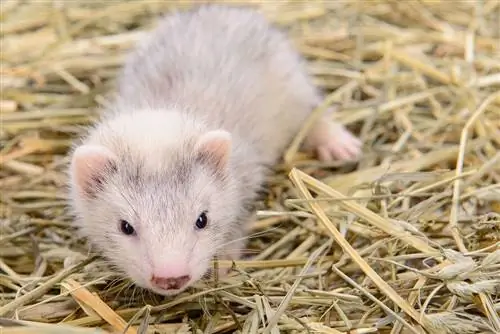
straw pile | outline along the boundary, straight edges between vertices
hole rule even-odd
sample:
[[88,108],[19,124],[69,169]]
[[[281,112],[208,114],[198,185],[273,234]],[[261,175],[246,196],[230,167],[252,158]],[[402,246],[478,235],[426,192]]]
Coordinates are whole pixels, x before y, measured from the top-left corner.
[[365,155],[357,165],[321,165],[291,148],[269,182],[267,197],[263,198],[250,246],[253,258],[236,262],[230,278],[202,283],[176,298],[163,298],[135,288],[112,272],[99,257],[89,257],[83,240],[75,240],[63,193],[65,153],[81,126],[95,119],[97,107],[104,104],[126,51],[154,24],[157,16],[175,7],[189,7],[189,2],[159,1],[34,1],[2,0],[1,136],[0,313],[0,333],[215,333],[232,332],[253,333],[500,333],[500,92],[500,6],[497,0],[457,1],[380,1],[252,2],[272,20],[289,31],[299,50],[306,56],[317,84],[329,93],[324,103],[340,103],[338,119],[363,137]]

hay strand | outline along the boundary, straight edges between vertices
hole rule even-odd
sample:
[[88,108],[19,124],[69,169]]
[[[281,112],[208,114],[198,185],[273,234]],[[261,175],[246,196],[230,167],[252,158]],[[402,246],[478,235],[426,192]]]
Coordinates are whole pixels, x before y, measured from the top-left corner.
[[[160,297],[132,285],[97,256],[76,235],[65,197],[67,154],[72,142],[107,104],[126,54],[156,23],[158,18],[169,11],[190,9],[197,1],[158,1],[138,0],[122,2],[5,0],[0,7],[0,76],[0,333],[324,333],[500,333],[500,185],[500,6],[498,1],[292,1],[230,1],[233,5],[255,7],[289,34],[298,51],[304,55],[314,83],[325,91],[325,98],[283,153],[283,163],[276,166],[266,183],[244,257],[236,262],[217,261],[215,266],[231,268],[229,277],[201,281],[177,297]],[[334,111],[332,117],[362,137],[364,153],[359,162],[322,164],[299,150],[313,121],[329,109]]]

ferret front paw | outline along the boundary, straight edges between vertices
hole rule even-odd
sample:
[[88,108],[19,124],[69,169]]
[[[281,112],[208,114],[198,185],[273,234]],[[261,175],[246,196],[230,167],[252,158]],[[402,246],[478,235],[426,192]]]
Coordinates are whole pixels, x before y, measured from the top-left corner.
[[231,267],[219,267],[218,270],[218,276],[219,278],[223,278],[227,276],[231,270]]
[[[226,261],[238,261],[241,257],[241,251],[239,250],[232,250],[231,255],[224,254],[219,256],[219,260]],[[232,269],[231,265],[225,266],[227,265],[221,266],[219,263],[218,272],[218,278],[222,278],[228,275]]]
[[362,142],[341,124],[327,120],[321,120],[317,125],[312,128],[311,132],[306,139],[306,147],[316,153],[319,160],[323,162],[328,162],[333,160],[350,161],[356,160],[361,156],[362,150]]

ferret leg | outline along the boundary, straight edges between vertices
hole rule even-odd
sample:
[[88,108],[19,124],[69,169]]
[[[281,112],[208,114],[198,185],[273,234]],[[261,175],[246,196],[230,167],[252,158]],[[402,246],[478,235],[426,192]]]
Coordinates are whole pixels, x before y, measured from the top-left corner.
[[317,121],[317,124],[313,126],[305,140],[304,145],[305,149],[316,154],[319,160],[325,162],[332,161],[333,159],[347,161],[357,159],[361,154],[362,142],[346,128],[341,124],[329,119],[326,116]]
[[[240,241],[234,242],[229,245],[224,249],[222,251],[219,259],[227,261],[237,261],[241,258],[243,253],[243,249],[247,243],[244,239]],[[227,275],[230,271],[232,267],[219,267],[218,272],[219,277],[223,277]]]
[[[244,255],[247,243],[250,236],[249,231],[250,224],[255,221],[256,217],[256,213],[252,213],[249,218],[245,219],[245,223],[237,230],[232,234],[231,238],[219,253],[219,259],[227,261],[237,261],[241,259]],[[229,273],[231,268],[227,267],[222,268],[220,267],[218,271],[219,277],[223,277]]]

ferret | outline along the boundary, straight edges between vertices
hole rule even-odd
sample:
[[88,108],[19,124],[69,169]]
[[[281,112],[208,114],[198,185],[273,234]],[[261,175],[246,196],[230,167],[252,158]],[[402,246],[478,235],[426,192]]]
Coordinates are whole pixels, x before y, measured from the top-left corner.
[[[176,295],[210,273],[213,258],[239,260],[246,244],[247,228],[254,216],[253,205],[271,167],[277,163],[310,114],[322,101],[323,97],[306,72],[305,61],[294,48],[284,32],[275,27],[258,10],[220,5],[201,5],[193,9],[169,13],[160,18],[159,22],[126,58],[123,68],[117,78],[115,95],[110,106],[105,107],[100,117],[72,147],[69,166],[69,198],[80,233],[122,273],[138,286],[162,295]],[[343,126],[333,121],[326,113],[312,127],[303,144],[303,152],[309,152],[321,161],[357,159],[361,152],[361,141]]]

